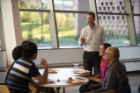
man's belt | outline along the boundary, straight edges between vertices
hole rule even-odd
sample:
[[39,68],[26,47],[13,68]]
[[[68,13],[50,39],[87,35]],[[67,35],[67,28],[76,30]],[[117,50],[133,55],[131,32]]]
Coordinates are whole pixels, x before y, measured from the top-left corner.
[[83,52],[94,53],[100,53],[97,51],[93,51],[87,52],[89,51],[85,51]]

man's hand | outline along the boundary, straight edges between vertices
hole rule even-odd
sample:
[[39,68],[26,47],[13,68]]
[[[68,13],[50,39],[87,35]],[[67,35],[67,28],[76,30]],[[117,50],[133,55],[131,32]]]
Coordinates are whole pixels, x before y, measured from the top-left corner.
[[86,78],[92,81],[94,81],[95,77],[93,77],[87,76]]
[[91,84],[87,87],[90,89],[96,88],[100,85],[96,84]]
[[46,60],[42,58],[40,62],[42,63],[40,64],[48,67],[47,61]]
[[81,40],[81,45],[83,45],[85,43],[86,39],[82,37],[81,36],[80,42]]
[[37,87],[38,86],[36,82],[31,82],[31,84],[33,87]]
[[92,77],[90,76],[85,77],[90,80],[91,80]]

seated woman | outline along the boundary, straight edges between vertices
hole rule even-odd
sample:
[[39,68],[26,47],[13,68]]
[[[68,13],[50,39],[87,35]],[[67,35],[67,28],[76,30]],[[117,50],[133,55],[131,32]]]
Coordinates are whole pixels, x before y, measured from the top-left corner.
[[104,53],[107,48],[111,46],[111,44],[107,43],[105,43],[101,45],[99,51],[99,55],[102,56],[101,62],[100,65],[100,73],[97,75],[93,77],[88,76],[87,78],[90,80],[88,84],[84,85],[82,85],[79,89],[80,93],[82,93],[90,91],[90,90],[92,90],[87,87],[92,83],[97,83],[95,84],[100,83],[103,81],[103,80],[108,69],[108,67],[109,63],[104,60]]

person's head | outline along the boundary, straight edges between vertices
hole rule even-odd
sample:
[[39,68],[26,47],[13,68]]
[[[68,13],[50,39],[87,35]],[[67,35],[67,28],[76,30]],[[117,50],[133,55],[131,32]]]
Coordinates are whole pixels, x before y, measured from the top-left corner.
[[22,47],[22,56],[27,59],[32,61],[36,59],[37,57],[37,50],[38,52],[37,45],[35,43],[29,42],[31,43],[25,43]]
[[87,22],[89,25],[90,26],[94,25],[95,18],[95,14],[93,12],[89,12],[87,15]]
[[22,42],[21,46],[22,46],[27,43],[30,43],[32,41],[26,40]]
[[111,47],[111,44],[107,43],[103,43],[100,47],[99,52],[99,56],[104,56],[105,50],[109,47]]
[[105,52],[105,60],[110,63],[111,63],[116,60],[119,59],[120,55],[119,49],[116,47],[111,47],[107,48],[107,50]]
[[12,56],[14,60],[15,61],[21,57],[22,57],[22,46],[17,46],[13,49],[12,54]]

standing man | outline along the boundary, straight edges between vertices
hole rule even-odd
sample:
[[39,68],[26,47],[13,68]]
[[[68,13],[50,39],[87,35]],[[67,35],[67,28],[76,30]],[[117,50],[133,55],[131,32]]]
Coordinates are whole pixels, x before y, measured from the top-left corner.
[[84,65],[84,69],[91,71],[90,75],[92,72],[92,66],[94,66],[94,75],[98,75],[96,74],[100,73],[100,64],[101,56],[99,56],[99,52],[98,51],[101,45],[106,42],[105,34],[104,30],[101,26],[97,25],[96,26],[94,22],[95,20],[95,14],[92,12],[91,12],[87,14],[87,20],[88,26],[84,27],[81,32],[81,34],[79,40],[79,44],[80,46],[84,45],[84,50],[83,59]]

